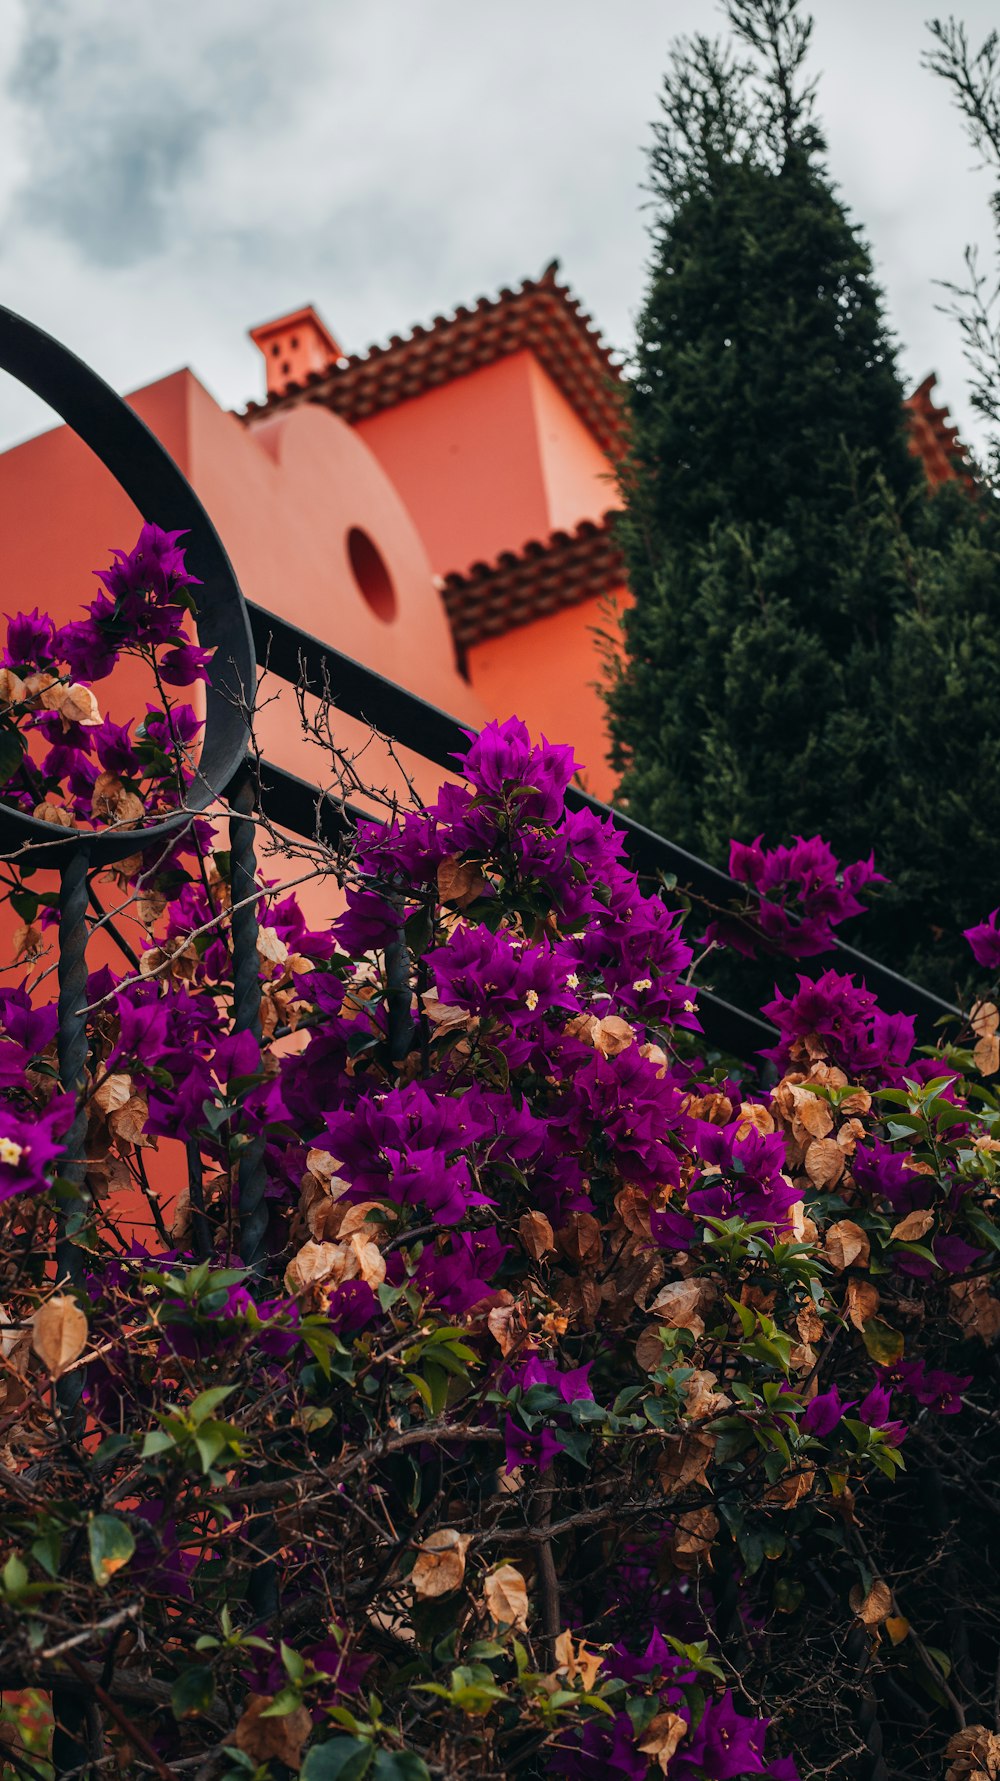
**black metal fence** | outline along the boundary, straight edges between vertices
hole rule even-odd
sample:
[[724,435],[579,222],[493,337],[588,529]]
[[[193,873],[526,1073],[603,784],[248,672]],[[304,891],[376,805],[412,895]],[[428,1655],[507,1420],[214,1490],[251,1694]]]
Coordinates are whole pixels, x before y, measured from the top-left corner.
[[[264,759],[257,776],[248,762],[249,722],[258,662],[281,679],[321,695],[329,692],[340,710],[443,769],[454,769],[469,735],[456,719],[268,611],[244,602],[226,553],[203,506],[169,455],[130,408],[70,352],[24,320],[0,308],[0,366],[42,397],[102,459],[147,520],[189,530],[188,561],[196,576],[199,641],[214,649],[203,752],[185,809],[142,831],[143,848],[171,840],[192,815],[225,797],[229,805],[235,1029],[261,1036],[261,988],[257,952],[255,817],[261,813],[275,827],[302,838],[342,839],[357,813],[277,764]],[[136,850],[135,831],[70,832],[52,827],[0,802],[0,848],[16,861],[57,867],[60,873],[58,1058],[62,1088],[80,1094],[89,1058],[86,1019],[88,874]],[[620,813],[629,862],[646,880],[673,879],[678,889],[719,909],[743,905],[747,887]],[[943,1000],[850,948],[837,944],[832,955],[838,968],[859,974],[890,1009],[915,1014],[922,1037],[929,1038],[939,1017],[955,1012]],[[702,989],[699,1008],[708,1043],[747,1061],[774,1040],[774,1031],[760,1015]],[[253,1143],[243,1153],[239,1171],[239,1253],[249,1269],[259,1268],[266,1252],[265,1176],[261,1146]],[[57,1777],[79,1772],[86,1761],[81,1696],[70,1690],[54,1698],[56,1729],[52,1758]],[[195,1245],[208,1254],[198,1147],[191,1145],[188,1156]],[[57,1257],[60,1277],[82,1286],[84,1256],[65,1227],[60,1232]],[[70,1421],[81,1418],[82,1369],[59,1382],[60,1412]],[[68,1173],[82,1176],[86,1119],[83,1103],[68,1136]],[[259,1611],[265,1612],[272,1580],[264,1564],[256,1581]],[[573,789],[570,802],[606,814],[607,808]]]

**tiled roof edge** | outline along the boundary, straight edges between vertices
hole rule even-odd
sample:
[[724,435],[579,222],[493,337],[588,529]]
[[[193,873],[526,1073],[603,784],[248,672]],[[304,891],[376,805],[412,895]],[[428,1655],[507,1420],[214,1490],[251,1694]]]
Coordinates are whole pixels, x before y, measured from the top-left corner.
[[605,449],[614,454],[620,446],[619,396],[616,387],[623,379],[613,353],[571,289],[557,280],[555,262],[539,279],[526,279],[517,288],[503,287],[496,297],[480,297],[473,306],[459,306],[451,316],[441,315],[365,352],[344,358],[331,367],[247,407],[241,417],[249,423],[306,400],[328,405],[351,423],[524,348],[532,350]]
[[449,572],[439,584],[459,653],[484,641],[588,599],[602,597],[625,583],[625,566],[614,535],[615,512],[609,512],[599,521],[584,520],[571,532],[558,530],[544,540],[530,540],[519,552],[505,551],[492,563],[477,562],[464,572]]

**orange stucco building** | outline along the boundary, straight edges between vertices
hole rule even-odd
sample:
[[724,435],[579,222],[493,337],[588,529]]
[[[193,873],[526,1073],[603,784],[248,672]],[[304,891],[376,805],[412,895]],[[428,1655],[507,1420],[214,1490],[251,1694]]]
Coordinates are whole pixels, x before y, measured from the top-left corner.
[[[628,597],[608,518],[617,501],[613,467],[621,445],[621,372],[553,265],[543,275],[359,355],[347,356],[316,311],[307,307],[250,331],[264,358],[264,394],[237,416],[222,409],[188,369],[151,384],[128,398],[186,473],[219,529],[247,596],[474,725],[515,712],[534,730],[574,743],[590,791],[606,799],[614,792],[601,699],[603,656],[599,638]],[[64,426],[0,454],[0,570],[6,611],[39,603],[61,621],[74,616],[92,591],[89,570],[107,561],[109,546],[132,543],[140,518],[102,467]],[[327,782],[328,771],[305,742],[291,691],[269,688],[257,722],[264,751],[278,763]],[[911,437],[933,480],[951,472],[955,431],[931,401],[931,378],[910,398]],[[124,716],[130,688],[115,683],[114,716]]]

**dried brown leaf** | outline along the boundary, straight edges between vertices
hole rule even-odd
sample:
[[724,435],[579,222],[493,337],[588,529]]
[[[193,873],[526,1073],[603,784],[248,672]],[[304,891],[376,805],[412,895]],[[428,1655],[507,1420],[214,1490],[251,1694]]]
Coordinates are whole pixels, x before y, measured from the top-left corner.
[[518,1230],[521,1241],[529,1255],[536,1261],[555,1250],[555,1239],[551,1223],[545,1214],[536,1210],[530,1210],[522,1215],[518,1224]]
[[15,963],[30,962],[37,958],[42,950],[43,934],[41,927],[37,922],[19,924],[15,928],[12,936],[13,958]]
[[571,1686],[577,1679],[582,1681],[585,1690],[592,1690],[603,1664],[603,1654],[600,1650],[589,1647],[583,1639],[575,1643],[572,1631],[564,1630],[554,1640],[554,1653],[558,1675],[564,1676]]
[[114,1073],[107,1076],[95,1090],[92,1097],[93,1105],[103,1114],[108,1115],[127,1106],[132,1094],[132,1086],[131,1077],[127,1074]]
[[839,1104],[841,1113],[851,1116],[856,1115],[863,1116],[870,1112],[872,1105],[872,1098],[870,1093],[866,1088],[859,1086],[852,1089],[850,1093],[842,1098]]
[[593,1267],[600,1261],[602,1254],[601,1229],[597,1219],[591,1213],[572,1213],[566,1224],[555,1234],[559,1249],[570,1260],[581,1266]]
[[687,1329],[697,1337],[704,1333],[705,1327],[703,1312],[711,1301],[713,1295],[710,1283],[694,1278],[666,1283],[660,1290],[651,1306],[652,1314],[669,1327]]
[[680,1570],[696,1570],[702,1564],[712,1565],[712,1545],[719,1530],[719,1520],[710,1508],[705,1507],[686,1511],[677,1517],[671,1543],[675,1561]]
[[78,1359],[86,1346],[88,1335],[87,1318],[74,1299],[68,1295],[56,1295],[39,1307],[32,1317],[31,1346],[52,1378],[57,1378]]
[[630,1047],[636,1040],[635,1030],[628,1022],[619,1016],[609,1015],[599,1020],[593,1041],[598,1052],[606,1057],[614,1057]]
[[891,1589],[882,1579],[876,1579],[866,1594],[860,1585],[855,1585],[850,1592],[850,1605],[855,1615],[867,1626],[880,1626],[892,1612],[893,1601]]
[[864,1266],[868,1261],[870,1254],[870,1242],[864,1230],[853,1221],[847,1219],[834,1222],[826,1232],[823,1249],[825,1257],[832,1267],[839,1272],[853,1265]]
[[954,1734],[947,1744],[944,1755],[950,1762],[945,1775],[945,1781],[995,1781],[1000,1775],[1000,1735],[979,1724],[968,1726]]
[[118,1142],[131,1144],[139,1148],[150,1147],[152,1140],[145,1135],[145,1127],[148,1116],[148,1103],[142,1095],[132,1094],[124,1106],[112,1110],[108,1117],[108,1129]]
[[464,1579],[466,1552],[472,1537],[452,1529],[440,1529],[430,1534],[420,1544],[417,1557],[409,1580],[417,1596],[422,1599],[437,1597],[457,1589]]
[[259,1764],[277,1760],[297,1773],[301,1767],[303,1748],[312,1731],[312,1717],[307,1708],[301,1705],[288,1713],[273,1717],[262,1717],[276,1697],[251,1693],[233,1734],[232,1743]]
[[486,885],[486,881],[478,866],[461,861],[456,855],[445,857],[440,863],[437,872],[437,887],[440,900],[463,909],[481,895]]
[[918,1242],[934,1225],[934,1215],[931,1210],[913,1210],[897,1223],[890,1232],[891,1239],[909,1242]]
[[845,1159],[843,1151],[834,1138],[816,1138],[809,1145],[805,1155],[805,1171],[816,1188],[822,1189],[835,1185],[844,1173]]
[[528,1608],[527,1588],[524,1577],[514,1566],[505,1563],[487,1575],[484,1584],[484,1600],[487,1611],[495,1624],[526,1629]]
[[667,1774],[671,1760],[688,1729],[687,1722],[678,1714],[670,1710],[665,1710],[656,1714],[647,1726],[638,1747],[641,1753],[654,1759],[663,1774]]
[[845,1297],[845,1308],[849,1321],[860,1333],[866,1321],[876,1314],[879,1304],[879,1292],[870,1280],[852,1279],[847,1282]]

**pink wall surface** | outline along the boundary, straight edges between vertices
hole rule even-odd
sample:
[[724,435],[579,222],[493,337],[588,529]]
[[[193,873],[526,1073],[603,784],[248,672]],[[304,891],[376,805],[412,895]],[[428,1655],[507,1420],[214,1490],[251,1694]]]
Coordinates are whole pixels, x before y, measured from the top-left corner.
[[552,742],[572,742],[577,759],[584,765],[579,783],[594,796],[608,802],[617,781],[606,759],[609,744],[605,709],[597,688],[603,677],[603,664],[595,632],[613,628],[609,604],[621,611],[629,598],[625,589],[619,589],[608,601],[591,599],[477,645],[467,652],[472,687],[491,711],[518,714],[534,734],[545,733]]
[[467,569],[476,560],[491,560],[504,549],[518,550],[529,538],[545,536],[551,529],[537,432],[531,354],[523,350],[360,421],[354,429],[371,448],[415,518],[436,573]]
[[583,519],[598,519],[614,502],[611,465],[570,404],[531,352],[524,349],[358,422],[355,429],[372,449],[415,518],[436,572],[465,571],[476,561],[493,561],[502,551],[520,551],[530,540],[542,540],[558,529],[572,529]]
[[537,432],[545,490],[549,531],[572,530],[584,519],[596,520],[621,501],[612,464],[556,384],[537,360],[531,359],[531,373]]

